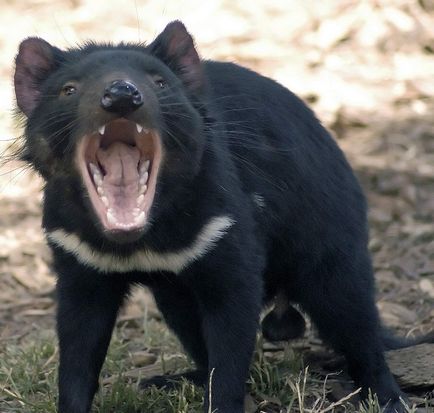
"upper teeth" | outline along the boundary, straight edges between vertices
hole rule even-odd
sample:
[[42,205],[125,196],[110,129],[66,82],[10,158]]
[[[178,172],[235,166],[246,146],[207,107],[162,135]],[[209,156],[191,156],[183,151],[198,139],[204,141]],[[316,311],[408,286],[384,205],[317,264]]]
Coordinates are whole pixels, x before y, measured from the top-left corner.
[[101,195],[104,195],[104,191],[102,187],[103,180],[101,171],[100,170],[98,166],[93,163],[89,163],[89,165],[93,178],[95,184],[97,188],[97,192]]
[[89,166],[91,170],[92,174],[99,174],[100,172],[98,166],[91,162],[90,161]]
[[[145,128],[141,125],[137,123],[136,124],[136,129],[138,133],[141,133],[143,131],[148,134],[149,130]],[[104,135],[106,126],[107,125],[103,125],[98,128],[98,130],[99,134]]]
[[149,172],[143,172],[145,173],[141,174],[140,175],[139,183],[142,185],[146,183],[148,179],[149,174],[147,173]]
[[[141,200],[140,196],[145,193],[147,189],[147,185],[146,184],[148,180],[149,176],[148,169],[149,169],[150,161],[148,160],[144,162],[143,161],[140,165],[139,172],[139,187],[138,189],[139,193],[139,197]],[[138,201],[138,204],[142,203]]]
[[145,133],[149,133],[149,129],[145,128],[141,125],[136,123],[136,128],[138,133],[141,133],[143,131]]
[[150,164],[150,160],[148,160],[140,164],[140,175],[142,175],[146,172],[148,171]]

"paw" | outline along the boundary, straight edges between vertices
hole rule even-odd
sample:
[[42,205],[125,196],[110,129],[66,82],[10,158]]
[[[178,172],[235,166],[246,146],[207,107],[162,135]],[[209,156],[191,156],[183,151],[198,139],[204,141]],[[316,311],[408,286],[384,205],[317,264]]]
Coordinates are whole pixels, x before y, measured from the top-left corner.
[[207,376],[206,372],[199,370],[192,370],[184,373],[169,375],[165,375],[155,376],[148,379],[144,379],[140,381],[139,386],[140,389],[146,389],[153,386],[160,388],[171,389],[175,388],[180,385],[181,380],[186,380],[198,386],[204,386]]

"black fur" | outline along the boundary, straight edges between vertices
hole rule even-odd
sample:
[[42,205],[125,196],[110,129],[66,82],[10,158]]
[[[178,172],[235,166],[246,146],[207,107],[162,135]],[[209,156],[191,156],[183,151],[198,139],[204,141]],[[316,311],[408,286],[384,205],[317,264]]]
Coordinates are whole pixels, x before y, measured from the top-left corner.
[[[74,256],[52,242],[58,282],[58,331],[60,347],[59,408],[60,413],[84,413],[89,411],[117,313],[132,283],[140,283],[150,288],[168,325],[177,335],[197,365],[198,372],[190,375],[196,381],[207,381],[212,370],[212,409],[222,413],[242,413],[246,379],[253,351],[261,308],[271,303],[278,293],[289,302],[297,303],[311,318],[323,339],[346,357],[350,373],[357,386],[362,386],[364,397],[372,388],[388,413],[403,411],[398,399],[402,395],[385,362],[383,336],[374,299],[374,285],[371,262],[367,247],[368,235],[365,198],[351,169],[337,145],[302,101],[278,83],[234,64],[199,60],[190,37],[180,22],[174,22],[150,45],[88,45],[66,51],[53,48],[38,38],[24,41],[17,59],[16,84],[18,105],[28,118],[23,156],[45,179],[43,226],[48,233],[59,228],[74,234],[98,251],[125,257],[138,250],[179,251],[192,243],[203,226],[216,216],[228,216],[234,223],[211,250],[179,273],[159,272],[102,273],[79,262]],[[93,211],[74,161],[75,148],[82,134],[111,119],[99,109],[104,77],[120,71],[140,88],[145,98],[145,104],[129,117],[160,132],[165,155],[158,180],[148,225],[139,235],[121,240],[104,232]],[[68,98],[58,94],[69,80],[78,85],[78,94]],[[293,316],[298,323],[295,335],[303,334],[304,324],[301,315],[292,313],[279,318],[289,322]],[[152,82],[151,76],[157,75],[164,79],[161,89]],[[274,338],[292,334],[284,330]],[[204,408],[208,412],[208,391]]]

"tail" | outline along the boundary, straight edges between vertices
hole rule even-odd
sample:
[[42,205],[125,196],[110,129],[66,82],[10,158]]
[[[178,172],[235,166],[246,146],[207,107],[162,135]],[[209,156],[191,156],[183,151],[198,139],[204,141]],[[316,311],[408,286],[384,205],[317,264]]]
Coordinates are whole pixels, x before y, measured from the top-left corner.
[[434,330],[422,336],[414,338],[407,338],[397,337],[391,332],[387,329],[383,328],[382,333],[382,337],[383,343],[385,350],[394,350],[414,346],[420,344],[430,343],[434,343]]

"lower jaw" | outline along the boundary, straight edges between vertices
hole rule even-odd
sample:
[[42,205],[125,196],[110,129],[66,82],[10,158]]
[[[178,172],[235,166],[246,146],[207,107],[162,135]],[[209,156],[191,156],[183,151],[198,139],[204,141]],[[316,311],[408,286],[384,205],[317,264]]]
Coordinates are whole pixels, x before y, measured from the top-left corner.
[[105,238],[112,242],[119,244],[127,244],[136,242],[142,237],[145,232],[145,226],[144,228],[129,230],[131,231],[113,230],[103,230],[103,234]]

